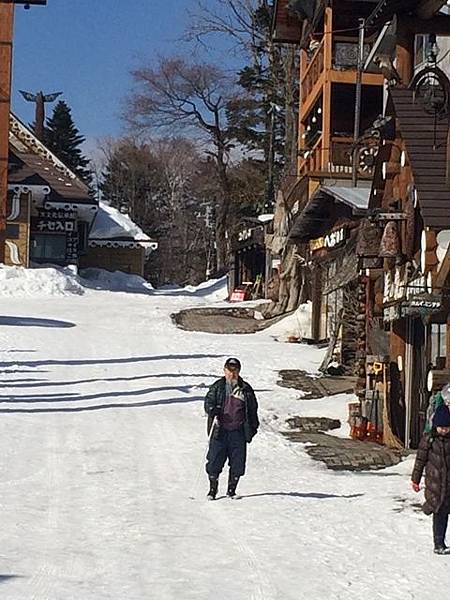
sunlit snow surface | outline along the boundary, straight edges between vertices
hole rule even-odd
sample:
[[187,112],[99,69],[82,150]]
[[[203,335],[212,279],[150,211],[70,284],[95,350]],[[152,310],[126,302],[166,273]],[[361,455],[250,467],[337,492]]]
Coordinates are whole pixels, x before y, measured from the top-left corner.
[[[431,522],[411,505],[421,499],[408,490],[412,458],[397,467],[369,474],[333,473],[307,456],[302,446],[288,443],[278,432],[289,413],[346,418],[347,395],[327,400],[298,400],[299,392],[277,387],[277,369],[301,368],[315,373],[324,352],[313,347],[276,341],[280,329],[251,335],[219,335],[187,332],[174,328],[169,314],[188,306],[199,306],[224,299],[224,282],[213,282],[196,289],[112,291],[88,288],[76,275],[67,283],[54,284],[52,273],[1,277],[0,320],[1,375],[0,488],[0,593],[2,600],[304,600],[360,599],[375,600],[431,599],[448,597],[449,558],[432,555]],[[262,420],[261,431],[249,448],[248,472],[240,485],[241,500],[205,502],[206,483],[203,467],[206,444],[202,400],[208,385],[220,374],[227,355],[239,356],[243,364],[243,375],[257,390]]]

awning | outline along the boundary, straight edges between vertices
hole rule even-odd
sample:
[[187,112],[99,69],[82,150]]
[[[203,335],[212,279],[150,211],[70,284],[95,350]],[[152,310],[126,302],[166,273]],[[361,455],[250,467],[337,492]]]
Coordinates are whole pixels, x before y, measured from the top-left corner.
[[321,186],[314,194],[307,205],[295,220],[289,235],[289,241],[295,243],[302,243],[319,237],[325,233],[334,223],[336,218],[336,203],[343,205],[343,211],[350,218],[354,215],[363,216],[369,207],[370,188],[350,188],[338,186]]

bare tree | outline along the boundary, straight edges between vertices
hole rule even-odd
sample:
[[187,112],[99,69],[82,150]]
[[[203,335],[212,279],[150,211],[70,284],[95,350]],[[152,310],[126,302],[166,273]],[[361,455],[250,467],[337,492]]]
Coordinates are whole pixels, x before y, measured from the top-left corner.
[[226,113],[227,103],[234,94],[233,82],[222,69],[214,65],[202,63],[189,62],[181,58],[160,58],[155,66],[143,66],[132,73],[136,88],[130,99],[130,104],[125,117],[135,127],[146,130],[161,129],[172,134],[176,131],[189,133],[194,135],[205,144],[205,152],[214,159],[221,192],[221,197],[217,207],[216,230],[219,269],[224,268],[227,262],[227,224],[230,214],[231,193],[228,174],[229,156],[232,145],[227,128]]
[[225,35],[231,40],[236,52],[252,57],[252,63],[261,63],[262,55],[267,43],[267,38],[258,24],[258,16],[265,8],[270,14],[270,5],[268,0],[212,0],[198,0],[196,10],[190,12],[191,23],[184,37],[189,41],[196,41],[202,44],[207,44],[207,38],[215,34]]
[[273,153],[277,145],[274,140],[283,132],[276,154],[288,170],[296,159],[298,123],[298,78],[299,74],[298,51],[294,45],[273,43],[271,27],[274,3],[270,0],[198,0],[196,10],[191,12],[191,23],[185,35],[187,41],[195,41],[206,46],[218,36],[227,38],[237,54],[243,56],[248,65],[258,76],[258,86],[262,96],[261,101],[267,113],[263,127],[267,135],[267,144],[264,150],[269,180],[273,177]]

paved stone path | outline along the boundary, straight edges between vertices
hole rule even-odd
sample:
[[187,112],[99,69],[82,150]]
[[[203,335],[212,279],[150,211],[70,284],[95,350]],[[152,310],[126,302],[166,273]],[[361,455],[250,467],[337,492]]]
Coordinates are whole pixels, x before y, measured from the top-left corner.
[[302,370],[281,370],[279,374],[281,378],[278,384],[279,386],[297,389],[306,393],[305,399],[316,399],[342,393],[353,393],[356,381],[356,377],[342,376],[337,377],[326,375],[322,377],[314,377]]
[[332,425],[332,429],[340,426],[339,421],[322,417],[317,418],[305,417],[294,417],[287,421],[292,430],[283,433],[291,442],[309,443],[314,445],[306,447],[306,452],[315,460],[323,461],[330,470],[346,470],[357,471],[382,469],[399,463],[402,457],[402,453],[372,442],[355,440],[337,437],[324,433],[322,429],[329,429],[328,425]]

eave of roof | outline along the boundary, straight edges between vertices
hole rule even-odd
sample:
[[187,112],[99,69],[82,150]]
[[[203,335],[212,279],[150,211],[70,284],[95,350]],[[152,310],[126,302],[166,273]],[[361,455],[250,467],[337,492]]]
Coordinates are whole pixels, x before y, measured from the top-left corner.
[[325,228],[329,227],[332,213],[335,202],[340,204],[347,209],[347,214],[352,215],[363,216],[368,208],[370,193],[370,188],[349,188],[338,186],[321,186],[313,195],[307,205],[296,218],[289,234],[289,240],[293,242],[302,243],[318,237],[323,234]]
[[415,100],[413,91],[408,89],[392,88],[390,92],[402,138],[405,144],[411,166],[421,214],[425,226],[437,230],[450,228],[450,186],[447,180],[447,147],[449,127],[449,115],[444,116],[435,124],[434,114],[428,113],[419,100]]

